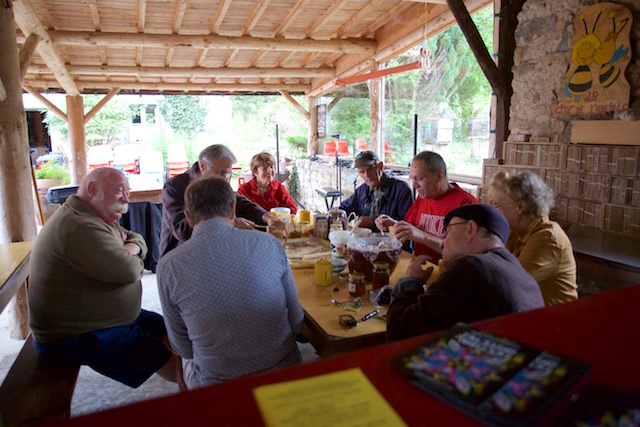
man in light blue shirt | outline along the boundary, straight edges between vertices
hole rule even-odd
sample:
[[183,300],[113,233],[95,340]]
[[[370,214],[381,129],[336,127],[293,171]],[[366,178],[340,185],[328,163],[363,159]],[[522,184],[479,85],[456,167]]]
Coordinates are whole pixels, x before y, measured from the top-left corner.
[[273,235],[234,227],[236,196],[226,180],[216,177],[206,177],[189,184],[185,196],[187,221],[195,229],[190,239],[163,257],[158,265],[157,274],[159,292],[169,337],[174,349],[185,359],[185,382],[190,389],[276,368],[292,365],[301,361],[295,338],[302,331],[303,315],[292,274],[283,248]]

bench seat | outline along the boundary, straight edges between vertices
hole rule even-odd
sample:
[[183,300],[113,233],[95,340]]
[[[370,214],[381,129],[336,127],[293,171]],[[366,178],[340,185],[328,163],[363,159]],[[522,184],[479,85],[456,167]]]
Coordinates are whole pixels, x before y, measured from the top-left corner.
[[70,412],[70,406],[80,366],[76,365],[62,365],[41,359],[35,351],[31,336],[29,336],[3,382],[0,386],[0,425],[11,426],[17,426],[27,424],[35,421],[55,418],[68,417]]

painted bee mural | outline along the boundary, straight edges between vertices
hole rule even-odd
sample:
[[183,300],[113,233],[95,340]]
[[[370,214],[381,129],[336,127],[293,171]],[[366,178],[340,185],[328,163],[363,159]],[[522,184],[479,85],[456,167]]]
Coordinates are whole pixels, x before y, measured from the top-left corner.
[[578,16],[571,53],[572,64],[563,80],[561,101],[556,108],[556,114],[596,114],[620,110],[628,107],[630,88],[624,76],[624,71],[630,59],[629,34],[631,25],[631,15],[628,9],[623,6],[612,3],[599,3],[584,9]]

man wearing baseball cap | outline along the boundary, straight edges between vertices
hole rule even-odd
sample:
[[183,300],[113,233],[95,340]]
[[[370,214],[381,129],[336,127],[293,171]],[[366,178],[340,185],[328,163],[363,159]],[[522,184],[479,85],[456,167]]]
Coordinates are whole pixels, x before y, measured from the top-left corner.
[[362,151],[355,157],[354,166],[359,176],[364,182],[352,195],[340,204],[340,209],[344,210],[349,214],[353,212],[359,216],[361,220],[360,226],[372,229],[374,231],[378,231],[374,221],[379,215],[384,214],[395,219],[402,219],[414,201],[409,186],[403,182],[387,175],[383,170],[384,165],[373,151]]
[[510,231],[507,220],[495,207],[485,204],[470,204],[454,209],[446,215],[444,222],[445,237],[442,244],[442,252],[445,271],[426,288],[425,284],[433,269],[422,270],[422,266],[429,257],[423,255],[416,257],[407,268],[406,276],[398,282],[393,292],[394,296],[387,315],[387,340],[392,341],[447,328],[458,322],[469,323],[493,317],[544,307],[544,301],[536,281],[523,269],[518,261],[505,247]]

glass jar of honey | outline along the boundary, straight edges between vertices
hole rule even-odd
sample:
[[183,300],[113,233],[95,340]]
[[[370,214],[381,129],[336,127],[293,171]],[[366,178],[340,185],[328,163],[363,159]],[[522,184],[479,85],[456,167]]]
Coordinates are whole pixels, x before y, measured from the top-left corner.
[[389,263],[385,262],[376,262],[373,264],[372,279],[372,289],[378,289],[389,284],[390,270]]
[[365,277],[363,273],[355,272],[349,274],[349,281],[348,288],[350,295],[355,297],[362,296],[365,292]]

